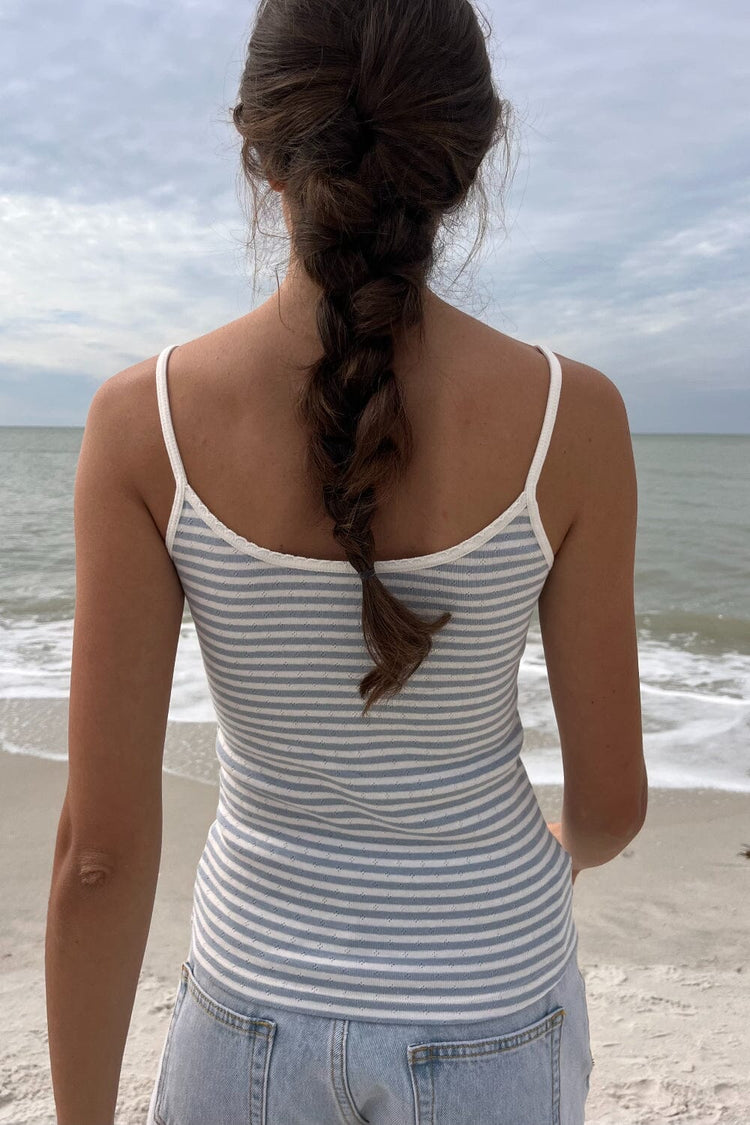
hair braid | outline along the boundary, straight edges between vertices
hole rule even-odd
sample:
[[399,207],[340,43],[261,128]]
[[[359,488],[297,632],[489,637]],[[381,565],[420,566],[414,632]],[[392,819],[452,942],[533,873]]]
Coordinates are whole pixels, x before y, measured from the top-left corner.
[[283,183],[291,219],[294,257],[320,290],[315,315],[323,353],[309,368],[296,407],[309,434],[308,461],[321,484],[324,506],[333,523],[333,533],[362,580],[362,623],[364,640],[375,665],[359,683],[365,714],[378,699],[396,695],[430,652],[433,637],[452,617],[447,610],[431,621],[422,619],[387,589],[374,570],[375,544],[371,526],[378,505],[389,497],[412,454],[412,432],[393,362],[399,335],[415,329],[422,340],[425,281],[433,269],[435,235],[441,220],[461,206],[475,185],[480,164],[493,142],[504,137],[507,103],[501,102],[493,85],[482,32],[469,0],[422,0],[408,4],[388,0],[261,0],[233,118],[242,138],[243,167],[251,185],[268,177]]
[[[375,548],[371,525],[378,501],[391,492],[395,481],[407,465],[412,451],[412,432],[393,365],[395,330],[422,323],[422,292],[420,284],[432,254],[431,219],[427,213],[418,214],[404,202],[386,204],[383,199],[352,190],[352,182],[310,177],[302,188],[295,230],[295,248],[305,269],[321,288],[316,313],[324,355],[311,368],[298,407],[311,435],[308,450],[311,464],[321,481],[325,508],[333,521],[333,534],[360,575],[373,567]],[[364,712],[379,698],[396,694],[429,653],[432,635],[452,617],[445,611],[433,622],[423,620],[393,596],[375,573],[362,582],[362,623],[365,642],[375,665],[360,683],[360,694],[368,696]],[[346,215],[352,216],[358,206],[359,223],[350,222],[348,238],[342,238]]]

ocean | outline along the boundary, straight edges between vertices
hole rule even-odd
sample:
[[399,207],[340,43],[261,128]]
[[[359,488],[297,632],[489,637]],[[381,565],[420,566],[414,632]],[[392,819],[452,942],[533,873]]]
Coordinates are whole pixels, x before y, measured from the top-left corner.
[[[635,586],[645,754],[651,788],[710,788],[750,792],[750,435],[633,435],[638,482],[639,507]],[[0,751],[57,758],[65,756],[65,716],[69,687],[75,593],[73,495],[75,471],[83,427],[0,427],[0,563]],[[192,619],[186,606],[177,654],[169,718],[183,733],[200,724],[204,737],[169,739],[164,768],[203,780],[215,780],[211,731],[215,718]],[[519,672],[519,709],[526,732],[522,759],[533,784],[562,784],[562,763],[536,612]]]

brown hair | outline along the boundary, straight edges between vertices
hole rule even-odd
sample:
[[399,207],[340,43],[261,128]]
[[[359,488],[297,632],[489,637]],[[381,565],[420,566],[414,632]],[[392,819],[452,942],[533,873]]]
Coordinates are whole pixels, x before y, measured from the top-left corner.
[[315,314],[324,354],[311,366],[296,406],[309,435],[308,467],[317,474],[335,537],[362,578],[362,626],[366,646],[375,664],[358,685],[366,713],[378,699],[395,695],[430,652],[433,635],[452,618],[447,611],[431,622],[418,617],[373,575],[374,543],[371,524],[377,503],[388,496],[412,455],[412,433],[393,366],[395,334],[415,327],[423,340],[423,288],[434,267],[437,230],[476,192],[481,200],[481,233],[487,222],[487,196],[477,174],[485,156],[498,140],[508,141],[511,108],[495,89],[484,34],[470,0],[260,0],[232,118],[242,139],[241,166],[254,197],[253,239],[260,211],[258,186],[269,180],[282,184],[291,220],[293,257],[320,289]]

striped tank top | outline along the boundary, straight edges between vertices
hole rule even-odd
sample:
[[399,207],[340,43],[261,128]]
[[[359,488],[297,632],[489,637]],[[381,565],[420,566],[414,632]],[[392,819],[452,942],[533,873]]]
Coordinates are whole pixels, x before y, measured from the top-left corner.
[[522,493],[490,524],[459,544],[431,554],[374,563],[376,572],[391,591],[427,619],[448,608],[453,619],[433,637],[433,648],[398,696],[377,702],[364,718],[357,684],[372,665],[361,632],[361,580],[348,560],[325,560],[277,552],[251,542],[226,526],[209,510],[187,481],[172,425],[167,384],[168,346],[158,357],[156,376],[161,425],[177,487],[165,537],[198,637],[217,722],[215,747],[219,765],[218,804],[195,875],[189,957],[226,990],[267,1004],[329,1017],[402,1022],[485,1020],[536,1002],[556,984],[576,950],[570,856],[549,830],[520,756],[524,733],[517,706],[517,675],[533,610],[554,558],[537,506],[536,487],[554,426],[562,371],[557,355],[538,343],[550,366],[549,394],[538,442]]

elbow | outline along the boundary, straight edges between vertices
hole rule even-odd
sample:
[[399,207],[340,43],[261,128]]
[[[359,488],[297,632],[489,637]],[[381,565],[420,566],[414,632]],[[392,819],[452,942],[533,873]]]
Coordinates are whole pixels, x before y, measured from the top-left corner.
[[53,866],[53,883],[62,883],[71,887],[99,887],[109,882],[117,869],[118,862],[114,851],[101,846],[82,845],[75,830],[66,794],[59,819]]
[[101,889],[110,885],[119,872],[119,864],[114,855],[108,852],[94,849],[77,849],[69,848],[63,853],[59,853],[56,858],[52,880],[53,888],[62,893],[66,889],[67,893]]
[[117,864],[114,856],[106,852],[93,850],[87,850],[76,854],[72,858],[72,876],[77,884],[86,888],[94,888],[101,887],[109,883],[117,871]]
[[147,823],[136,818],[126,822],[112,822],[104,827],[99,823],[93,828],[86,824],[74,823],[66,802],[61,814],[54,860],[52,881],[71,890],[91,891],[126,881],[151,880],[158,872],[161,855],[161,821],[155,818]]
[[611,814],[610,824],[615,825],[618,834],[632,840],[640,831],[646,819],[648,806],[648,778],[644,761],[642,768],[639,788],[626,805],[620,804],[616,813]]
[[626,787],[622,782],[612,786],[609,798],[605,800],[601,779],[591,782],[585,791],[574,788],[567,779],[563,789],[563,803],[566,817],[586,832],[617,840],[634,837],[640,830],[646,819],[648,804],[648,780],[644,764],[639,783],[629,781]]
[[638,799],[629,815],[623,817],[618,823],[618,833],[629,842],[639,834],[646,820],[648,805],[648,786],[646,777],[644,772],[644,779],[642,789]]
[[638,833],[645,822],[648,808],[648,779],[645,761],[642,768],[641,785],[637,813],[634,821],[635,827],[634,835]]

